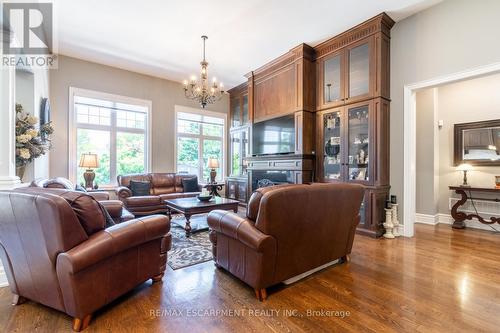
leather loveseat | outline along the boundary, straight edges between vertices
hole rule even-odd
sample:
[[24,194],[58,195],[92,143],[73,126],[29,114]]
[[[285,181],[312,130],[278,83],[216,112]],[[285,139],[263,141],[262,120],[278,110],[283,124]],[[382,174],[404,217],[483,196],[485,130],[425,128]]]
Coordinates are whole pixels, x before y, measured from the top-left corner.
[[[115,223],[119,223],[134,219],[135,216],[128,211],[127,209],[123,207],[123,203],[119,200],[110,200],[108,192],[104,191],[97,192],[84,192],[95,198],[103,206],[113,219]],[[69,180],[60,176],[55,178],[48,179],[46,178],[42,178],[34,180],[30,185],[30,187],[51,188],[72,190],[76,189],[75,185]]]
[[[184,192],[182,179],[197,177],[195,175],[168,173],[148,173],[144,174],[120,175],[117,178],[119,186],[116,190],[116,194],[126,207],[130,211],[136,216],[143,216],[153,214],[161,214],[166,213],[166,206],[163,200],[190,197],[196,197],[201,191],[201,186],[198,185],[198,192]],[[130,186],[130,181],[147,182],[151,183],[150,195],[144,196],[133,196]]]
[[339,259],[346,260],[351,251],[356,227],[359,222],[359,211],[364,192],[362,185],[350,184],[313,184],[311,185],[284,185],[262,188],[253,193],[248,203],[246,218],[226,211],[214,210],[208,216],[208,224],[211,230],[210,237],[213,247],[214,260],[217,267],[222,267],[255,289],[256,296],[260,300],[266,299],[266,288],[308,272]]
[[160,281],[166,267],[167,253],[171,245],[170,222],[166,216],[157,215],[127,221],[105,228],[105,216],[96,201],[84,193],[59,189],[44,189],[34,187],[11,191],[0,191],[0,254],[11,290],[14,295],[13,304],[20,304],[25,298],[64,312],[73,317],[73,329],[78,332],[88,326],[92,313],[149,279]]

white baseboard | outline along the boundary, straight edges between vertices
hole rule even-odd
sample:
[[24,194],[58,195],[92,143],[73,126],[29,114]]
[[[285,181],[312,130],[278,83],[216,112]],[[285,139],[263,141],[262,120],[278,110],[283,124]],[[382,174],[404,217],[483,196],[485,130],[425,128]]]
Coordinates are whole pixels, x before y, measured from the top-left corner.
[[[416,213],[415,216],[415,223],[427,224],[429,225],[446,224],[450,225],[453,224],[454,220],[449,214],[437,214],[433,215],[425,214],[420,214]],[[473,228],[483,230],[491,231],[495,230],[496,231],[500,231],[500,227],[499,226],[483,224],[476,220],[465,220],[465,224],[467,228]]]
[[439,223],[438,218],[439,213],[435,215],[423,214],[416,213],[415,216],[415,223],[427,224],[431,225],[435,225]]

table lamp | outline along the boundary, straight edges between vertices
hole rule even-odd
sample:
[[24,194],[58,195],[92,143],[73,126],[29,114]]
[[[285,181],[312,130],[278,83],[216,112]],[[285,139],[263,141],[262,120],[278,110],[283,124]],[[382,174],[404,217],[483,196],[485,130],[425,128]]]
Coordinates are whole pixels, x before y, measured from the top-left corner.
[[466,163],[462,163],[464,164],[459,165],[457,169],[457,170],[462,171],[463,171],[464,174],[463,179],[463,184],[459,185],[462,187],[470,187],[470,186],[467,181],[467,172],[471,170],[472,170],[472,166]]
[[99,166],[97,154],[89,153],[83,153],[80,158],[79,167],[85,168],[88,169],[84,172],[83,176],[85,181],[85,188],[88,189],[92,189],[93,187],[93,182],[95,178],[95,174],[93,170]]
[[216,174],[217,176],[216,169],[220,168],[219,167],[219,160],[216,158],[209,158],[208,160],[207,167],[211,169],[210,174],[210,182],[212,183],[216,183]]

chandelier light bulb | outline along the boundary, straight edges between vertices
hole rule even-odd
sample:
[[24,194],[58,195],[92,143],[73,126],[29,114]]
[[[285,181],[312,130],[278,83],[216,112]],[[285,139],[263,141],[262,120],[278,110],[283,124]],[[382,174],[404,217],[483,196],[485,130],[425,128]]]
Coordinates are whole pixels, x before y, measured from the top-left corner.
[[194,82],[196,81],[196,76],[194,75],[191,76],[191,81]]
[[188,81],[186,80],[184,80],[183,83],[183,85],[187,86],[188,85]]
[[217,81],[215,76],[214,78],[213,76],[213,80],[211,80],[215,83]]

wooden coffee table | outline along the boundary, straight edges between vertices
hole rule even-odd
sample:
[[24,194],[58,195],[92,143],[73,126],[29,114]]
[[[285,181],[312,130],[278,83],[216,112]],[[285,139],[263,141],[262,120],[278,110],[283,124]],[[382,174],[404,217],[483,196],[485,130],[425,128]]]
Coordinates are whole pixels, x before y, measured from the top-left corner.
[[182,198],[167,200],[165,202],[167,209],[167,213],[170,219],[171,217],[172,211],[180,213],[184,215],[186,219],[185,227],[186,237],[189,237],[191,233],[207,229],[208,227],[197,228],[193,230],[190,223],[190,219],[192,215],[199,214],[208,213],[213,210],[219,209],[226,210],[233,210],[236,214],[238,211],[238,207],[239,201],[218,197],[213,197],[210,201],[204,202],[200,201],[196,198]]

